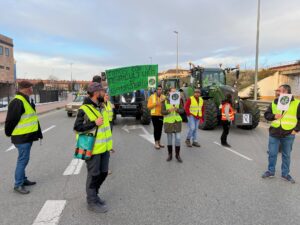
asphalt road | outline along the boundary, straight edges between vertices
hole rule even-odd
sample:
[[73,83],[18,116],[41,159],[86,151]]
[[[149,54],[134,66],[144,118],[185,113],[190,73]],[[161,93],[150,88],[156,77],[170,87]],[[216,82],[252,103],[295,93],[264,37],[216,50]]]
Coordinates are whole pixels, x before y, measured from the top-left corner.
[[[158,151],[154,150],[151,140],[152,126],[139,126],[135,119],[119,118],[113,132],[115,153],[111,157],[110,169],[114,172],[107,179],[102,188],[101,197],[105,199],[109,207],[109,212],[105,214],[97,214],[87,211],[85,200],[85,189],[86,169],[84,163],[72,160],[75,137],[72,129],[75,118],[68,118],[65,111],[59,110],[40,116],[41,124],[44,131],[44,138],[42,145],[35,143],[32,150],[31,159],[27,172],[29,179],[37,181],[37,185],[30,188],[31,192],[28,196],[22,196],[13,192],[13,177],[17,153],[0,128],[0,225],[7,225],[55,224],[64,225],[93,225],[97,224],[106,225],[173,225],[224,224],[228,225],[243,224],[267,225],[284,224],[300,224],[300,168],[299,137],[296,141],[292,157],[291,174],[295,179],[297,183],[293,185],[280,179],[280,169],[281,159],[278,160],[278,173],[276,178],[269,180],[264,180],[259,177],[266,170],[267,162],[267,148],[268,130],[264,124],[253,131],[243,131],[239,129],[233,129],[228,139],[233,149],[226,149],[218,145],[221,129],[217,129],[213,131],[198,131],[201,148],[187,148],[184,144],[186,132],[186,124],[182,133],[182,153],[183,165],[174,161],[166,162],[167,153],[166,149]],[[166,142],[165,134],[162,141]]]

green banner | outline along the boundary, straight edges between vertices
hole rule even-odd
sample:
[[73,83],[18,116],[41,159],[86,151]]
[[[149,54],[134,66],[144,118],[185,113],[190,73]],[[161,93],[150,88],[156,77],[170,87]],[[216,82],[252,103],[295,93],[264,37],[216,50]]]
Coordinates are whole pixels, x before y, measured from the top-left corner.
[[110,96],[118,95],[130,92],[137,90],[146,89],[149,87],[157,86],[158,78],[158,65],[140,65],[138,66],[126,67],[106,70],[106,75],[108,83],[109,90]]

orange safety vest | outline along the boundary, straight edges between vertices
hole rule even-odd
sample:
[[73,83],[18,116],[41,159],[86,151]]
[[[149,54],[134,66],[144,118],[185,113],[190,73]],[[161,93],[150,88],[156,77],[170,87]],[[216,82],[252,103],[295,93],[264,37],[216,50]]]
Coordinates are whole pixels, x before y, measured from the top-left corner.
[[231,105],[232,104],[226,103],[224,104],[222,104],[221,115],[222,115],[221,119],[222,121],[226,121],[227,119],[225,113],[225,108],[228,104],[230,108],[229,111],[229,115],[230,121],[233,121],[234,119],[234,111]]

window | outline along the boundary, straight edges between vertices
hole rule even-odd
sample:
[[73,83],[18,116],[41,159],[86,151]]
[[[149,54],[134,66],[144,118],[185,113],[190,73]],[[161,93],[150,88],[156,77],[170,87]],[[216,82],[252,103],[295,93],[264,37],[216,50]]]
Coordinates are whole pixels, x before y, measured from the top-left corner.
[[0,46],[0,55],[3,55],[3,46]]
[[5,48],[5,55],[8,56],[9,56],[9,48]]

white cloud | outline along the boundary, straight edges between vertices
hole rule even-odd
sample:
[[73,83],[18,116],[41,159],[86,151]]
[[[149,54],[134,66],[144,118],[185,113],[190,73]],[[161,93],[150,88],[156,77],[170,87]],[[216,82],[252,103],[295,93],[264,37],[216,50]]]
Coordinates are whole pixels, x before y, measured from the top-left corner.
[[[16,52],[15,57],[17,65],[17,78],[34,78],[47,79],[51,75],[52,75],[60,79],[67,79],[67,80],[71,79],[71,62],[64,58],[60,57],[51,57],[43,56],[36,54],[24,52]],[[80,80],[91,80],[94,75],[98,74],[106,69],[96,65],[90,64],[86,64],[74,61],[73,60],[72,71],[72,75],[73,79]]]

